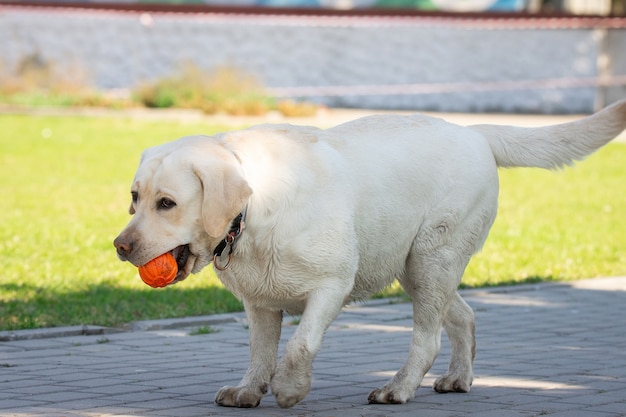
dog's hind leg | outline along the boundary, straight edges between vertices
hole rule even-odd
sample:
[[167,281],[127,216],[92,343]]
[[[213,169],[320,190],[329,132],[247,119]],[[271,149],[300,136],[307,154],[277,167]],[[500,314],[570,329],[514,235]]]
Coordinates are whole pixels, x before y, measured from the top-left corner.
[[451,344],[451,358],[448,373],[442,376],[436,380],[433,386],[434,390],[441,393],[450,392],[469,392],[473,379],[473,375],[472,366],[475,355],[475,328],[474,315],[472,310],[461,297],[457,292],[452,298],[445,317],[443,325]]
[[404,403],[412,399],[424,376],[430,368],[438,355],[440,347],[441,331],[448,307],[455,293],[457,284],[467,261],[460,263],[458,257],[451,248],[446,248],[433,249],[427,256],[415,253],[409,256],[405,273],[399,279],[400,283],[413,301],[413,315],[414,325],[411,344],[408,358],[405,364],[385,386],[370,393],[368,399],[370,403]]

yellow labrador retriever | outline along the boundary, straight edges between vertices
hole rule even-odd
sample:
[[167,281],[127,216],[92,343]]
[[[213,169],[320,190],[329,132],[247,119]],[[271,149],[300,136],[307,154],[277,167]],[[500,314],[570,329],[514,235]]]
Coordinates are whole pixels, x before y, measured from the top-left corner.
[[[413,302],[414,330],[407,362],[386,385],[369,393],[369,403],[403,403],[411,399],[439,352],[441,327],[447,331],[452,350],[449,371],[433,384],[437,392],[469,392],[473,378],[472,365],[475,352],[473,312],[456,291],[469,258],[482,247],[496,215],[499,185],[497,167],[528,167],[557,168],[582,158],[616,137],[626,126],[626,99],[577,122],[539,128],[481,125],[463,127],[423,115],[366,117],[326,130],[288,125],[264,125],[208,137],[188,137],[144,151],[131,188],[133,219],[114,241],[119,258],[139,266],[168,251],[176,257],[179,268],[175,283],[213,263],[220,281],[243,301],[249,323],[251,365],[238,386],[221,388],[214,397],[217,405],[255,408],[270,387],[280,407],[290,407],[304,399],[310,389],[313,360],[326,330],[346,303],[368,297],[397,278]],[[277,354],[283,311],[303,316],[280,361]]]

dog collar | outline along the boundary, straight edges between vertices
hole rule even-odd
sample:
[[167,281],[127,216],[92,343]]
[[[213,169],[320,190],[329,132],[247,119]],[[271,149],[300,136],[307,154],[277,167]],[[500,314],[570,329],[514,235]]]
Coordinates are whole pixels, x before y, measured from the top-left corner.
[[[247,205],[238,216],[233,219],[231,226],[226,236],[213,251],[213,266],[220,271],[224,271],[230,267],[233,255],[233,245],[245,227],[245,220],[247,209]],[[218,258],[224,255],[227,249],[228,260],[224,266],[220,266],[218,263]]]

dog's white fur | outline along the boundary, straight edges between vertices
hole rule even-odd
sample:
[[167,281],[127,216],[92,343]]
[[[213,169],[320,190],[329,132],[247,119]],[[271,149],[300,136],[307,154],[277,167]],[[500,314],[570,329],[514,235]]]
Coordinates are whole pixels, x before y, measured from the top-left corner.
[[[452,354],[449,371],[435,382],[435,391],[470,391],[475,344],[473,312],[456,291],[469,258],[480,249],[496,216],[498,193],[497,166],[560,167],[582,158],[614,138],[626,127],[626,100],[579,121],[545,128],[523,128],[488,125],[462,127],[423,115],[366,117],[327,130],[287,125],[265,125],[209,137],[189,137],[145,151],[131,189],[135,197],[130,211],[135,215],[115,242],[120,258],[138,266],[163,253],[188,244],[190,254],[175,281],[180,281],[211,263],[213,249],[224,239],[234,218],[247,206],[246,227],[235,245],[231,268],[216,273],[226,287],[243,301],[249,322],[251,365],[238,386],[221,388],[214,401],[223,406],[252,407],[258,405],[269,386],[281,407],[291,407],[309,393],[313,361],[325,331],[348,301],[364,298],[397,279],[413,301],[415,326],[408,361],[388,383],[368,396],[371,403],[403,403],[411,399],[438,354],[442,326],[451,341]],[[283,357],[276,362],[283,312],[302,314],[301,322],[287,345]]]

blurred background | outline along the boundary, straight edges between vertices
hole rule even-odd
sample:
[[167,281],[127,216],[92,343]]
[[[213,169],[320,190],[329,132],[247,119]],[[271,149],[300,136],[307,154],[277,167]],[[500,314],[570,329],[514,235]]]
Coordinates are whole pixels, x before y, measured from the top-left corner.
[[44,1],[0,1],[0,102],[16,104],[37,101],[76,102],[83,105],[118,105],[131,100],[150,107],[197,107],[206,112],[260,113],[280,107],[282,112],[298,114],[314,111],[313,106],[451,112],[547,113],[552,114],[589,113],[626,95],[626,0],[162,0],[158,1],[106,0]]

